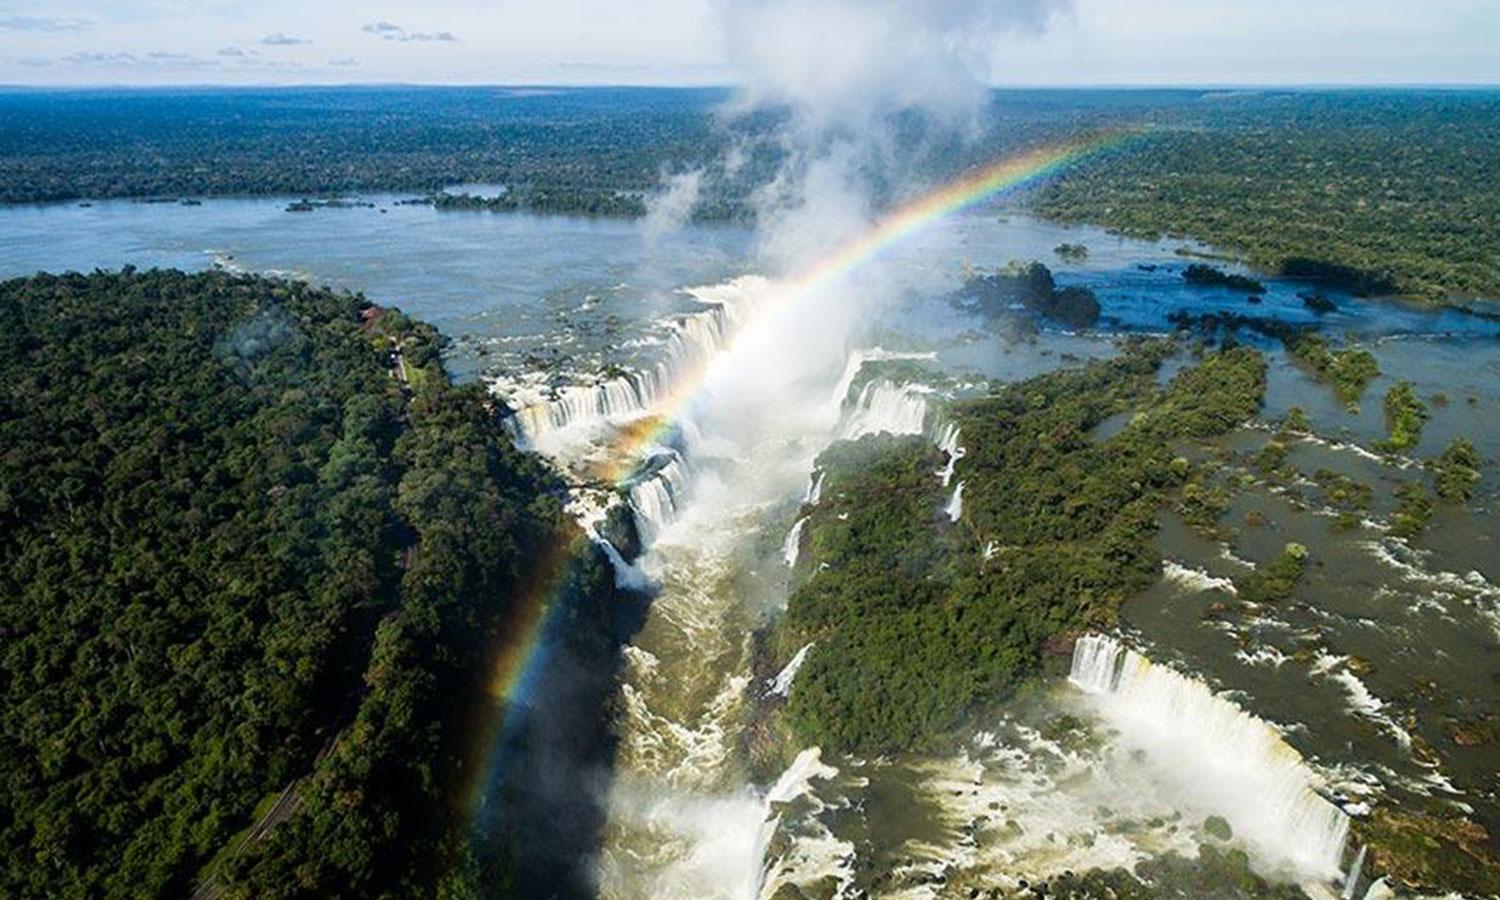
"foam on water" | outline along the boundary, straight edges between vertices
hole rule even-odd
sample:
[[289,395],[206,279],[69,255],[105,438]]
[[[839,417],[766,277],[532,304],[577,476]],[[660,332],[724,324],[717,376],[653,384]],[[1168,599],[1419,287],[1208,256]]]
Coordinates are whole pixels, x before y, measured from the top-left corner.
[[1163,565],[1163,576],[1167,582],[1185,591],[1198,593],[1212,591],[1218,591],[1230,594],[1237,594],[1237,589],[1231,579],[1215,577],[1204,570],[1187,567],[1173,560],[1164,560]]
[[966,750],[951,757],[915,761],[924,796],[939,804],[944,827],[937,837],[910,840],[899,849],[904,863],[893,872],[892,885],[880,897],[929,898],[966,895],[966,888],[1016,890],[1023,880],[1033,882],[1067,871],[1132,866],[1146,857],[1172,852],[1191,857],[1196,851],[1197,837],[1142,769],[1106,747],[1081,753],[1022,725],[1001,721],[994,732],[979,732]]

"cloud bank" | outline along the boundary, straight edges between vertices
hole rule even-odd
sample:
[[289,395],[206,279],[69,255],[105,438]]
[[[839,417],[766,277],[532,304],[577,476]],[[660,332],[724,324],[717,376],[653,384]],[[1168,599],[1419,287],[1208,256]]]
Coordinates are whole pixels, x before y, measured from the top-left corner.
[[376,36],[388,41],[403,42],[457,42],[458,38],[451,31],[425,32],[411,32],[392,22],[384,20],[365,24],[361,29],[364,33]]
[[85,30],[92,26],[92,22],[87,19],[71,17],[41,17],[21,15],[0,17],[0,31],[43,33],[73,32]]

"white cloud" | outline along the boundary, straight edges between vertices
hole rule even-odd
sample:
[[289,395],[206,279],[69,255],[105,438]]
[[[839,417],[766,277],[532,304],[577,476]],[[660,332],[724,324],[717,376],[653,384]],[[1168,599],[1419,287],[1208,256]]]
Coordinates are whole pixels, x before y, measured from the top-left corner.
[[0,17],[0,31],[44,33],[70,32],[85,30],[93,24],[87,19],[71,17],[41,17],[21,15]]
[[458,38],[452,33],[448,31],[428,32],[411,32],[402,27],[387,20],[381,20],[376,22],[364,24],[361,30],[365,33],[374,35],[388,41],[404,42],[457,42]]

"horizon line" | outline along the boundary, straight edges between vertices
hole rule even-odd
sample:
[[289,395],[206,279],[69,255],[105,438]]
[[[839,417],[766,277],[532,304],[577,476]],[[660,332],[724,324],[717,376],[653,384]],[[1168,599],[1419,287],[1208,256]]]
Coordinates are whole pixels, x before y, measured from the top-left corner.
[[[0,82],[0,92],[20,92],[210,90],[289,90],[319,88],[346,89],[366,88],[548,90],[632,89],[690,91],[733,90],[741,86],[735,82],[692,83],[688,82],[672,83],[521,81],[510,82],[466,81],[389,81],[228,82],[174,82],[152,83],[106,82],[50,83]],[[993,83],[986,86],[992,92],[1039,90],[1058,91],[1101,90],[1130,91],[1163,90],[1224,90],[1245,91],[1268,90],[1500,90],[1500,79],[1492,81],[1348,81],[1255,82],[1163,82]]]

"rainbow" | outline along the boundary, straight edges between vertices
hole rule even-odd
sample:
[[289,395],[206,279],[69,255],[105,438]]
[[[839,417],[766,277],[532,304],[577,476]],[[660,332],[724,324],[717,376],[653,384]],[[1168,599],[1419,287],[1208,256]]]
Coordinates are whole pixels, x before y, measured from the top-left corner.
[[[621,461],[609,474],[618,483],[634,472],[641,450],[663,441],[739,343],[778,326],[826,286],[877,257],[888,248],[950,214],[1044,181],[1083,159],[1120,148],[1141,133],[1136,130],[1113,130],[1040,147],[975,169],[888,212],[863,233],[843,243],[797,277],[779,284],[776,290],[756,307],[753,317],[738,329],[728,350],[679,380],[654,417],[620,429],[612,457]],[[489,710],[490,724],[477,735],[479,760],[465,793],[472,814],[504,772],[504,750],[525,712],[531,694],[550,657],[549,622],[566,605],[557,601],[569,580],[565,575],[569,558],[584,546],[583,540],[563,541],[537,563],[530,588],[523,591],[507,625],[507,631],[490,662],[489,695],[496,705]]]
[[880,218],[869,229],[834,248],[829,254],[778,288],[754,310],[754,317],[737,331],[728,350],[686,377],[681,378],[646,425],[622,430],[615,459],[620,460],[611,475],[617,483],[633,473],[639,452],[650,445],[661,443],[720,367],[729,364],[735,344],[752,340],[756,334],[774,329],[827,286],[880,256],[883,251],[950,214],[1038,184],[1084,159],[1120,148],[1143,133],[1138,129],[1115,129],[1037,148],[973,169],[956,179],[904,203]]

